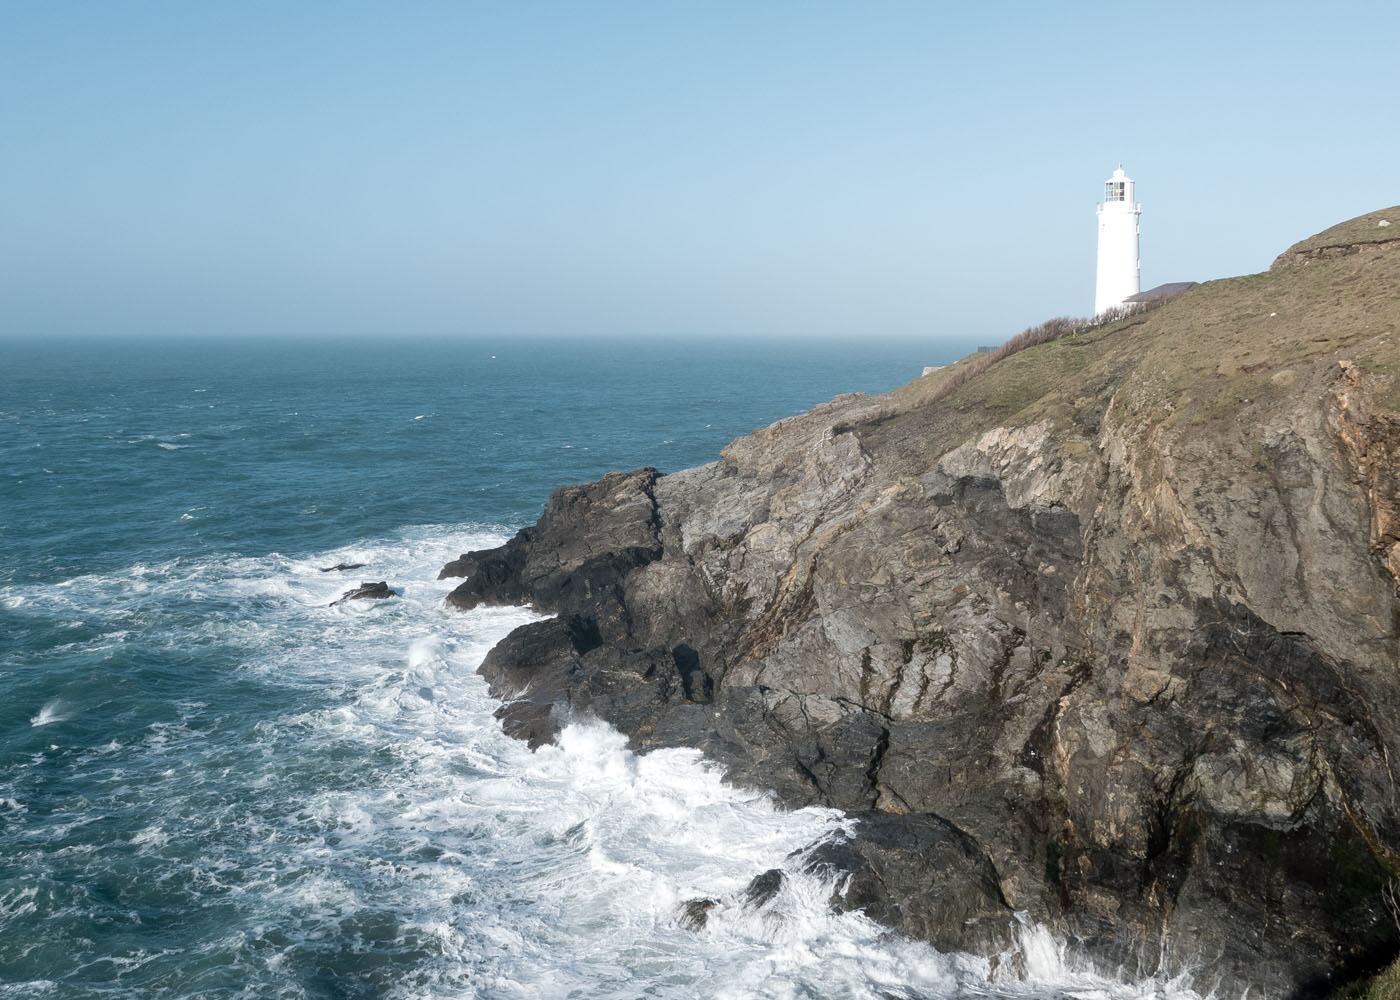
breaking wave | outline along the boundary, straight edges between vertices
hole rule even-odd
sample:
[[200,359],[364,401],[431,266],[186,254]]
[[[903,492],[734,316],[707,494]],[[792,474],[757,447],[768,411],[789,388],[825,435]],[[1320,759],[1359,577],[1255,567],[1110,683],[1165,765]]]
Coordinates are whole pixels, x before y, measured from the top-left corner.
[[[16,870],[34,877],[0,881],[0,961],[21,996],[77,996],[98,988],[129,996],[718,997],[1186,996],[1179,983],[1122,983],[1074,962],[1045,930],[1027,926],[1013,956],[945,955],[826,905],[834,886],[802,871],[801,849],[851,824],[831,809],[782,811],[765,795],[732,787],[694,751],[672,749],[636,756],[619,733],[595,721],[577,720],[538,753],[503,735],[476,664],[501,636],[538,616],[523,608],[449,612],[434,569],[463,551],[499,543],[501,535],[469,526],[433,525],[305,557],[227,557],[131,565],[123,571],[0,590],[11,611],[77,634],[50,650],[87,682],[44,701],[29,722],[54,734],[25,748],[24,763],[0,780],[0,843]],[[387,580],[398,598],[329,605],[362,577]],[[786,873],[780,891],[760,908],[746,902],[744,887],[773,867]],[[680,919],[687,901],[715,902],[699,930]],[[364,565],[347,573],[323,571],[339,563]]]

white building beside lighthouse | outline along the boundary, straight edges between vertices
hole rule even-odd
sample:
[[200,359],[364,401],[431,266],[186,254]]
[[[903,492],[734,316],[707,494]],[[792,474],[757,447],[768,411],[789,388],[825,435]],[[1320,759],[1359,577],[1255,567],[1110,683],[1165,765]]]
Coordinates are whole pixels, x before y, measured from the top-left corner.
[[1098,231],[1097,274],[1094,312],[1096,316],[1124,303],[1129,297],[1140,293],[1139,219],[1142,206],[1134,201],[1134,181],[1126,176],[1121,165],[1105,184],[1104,202],[1097,207]]

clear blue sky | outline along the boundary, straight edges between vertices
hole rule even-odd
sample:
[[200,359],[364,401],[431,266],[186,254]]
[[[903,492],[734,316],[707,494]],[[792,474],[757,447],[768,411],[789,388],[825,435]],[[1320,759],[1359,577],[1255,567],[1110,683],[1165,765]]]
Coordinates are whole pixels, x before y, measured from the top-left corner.
[[1120,161],[1139,184],[1144,285],[1259,271],[1287,244],[1356,214],[1400,202],[1400,84],[1397,80],[1398,3],[1234,3],[632,2],[186,2],[7,0],[0,20],[0,335],[453,334],[900,336],[994,342],[1051,316],[1092,310],[1096,199]]

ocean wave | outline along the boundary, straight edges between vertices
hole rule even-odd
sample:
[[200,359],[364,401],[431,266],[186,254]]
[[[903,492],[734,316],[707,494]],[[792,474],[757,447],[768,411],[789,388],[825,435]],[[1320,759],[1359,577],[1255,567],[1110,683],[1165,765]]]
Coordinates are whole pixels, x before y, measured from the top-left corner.
[[75,709],[61,698],[53,698],[46,702],[35,715],[29,719],[31,726],[38,727],[69,720],[73,717]]
[[[424,525],[319,552],[174,559],[7,590],[0,598],[19,615],[89,623],[109,645],[120,632],[125,658],[111,666],[78,647],[62,653],[124,674],[84,694],[85,745],[55,748],[49,738],[9,775],[0,804],[0,843],[40,881],[35,895],[12,899],[0,955],[19,981],[44,975],[24,948],[63,934],[76,941],[72,962],[92,984],[120,978],[122,995],[212,995],[198,969],[218,969],[251,995],[271,994],[335,969],[367,994],[395,997],[459,996],[718,997],[1038,996],[1072,990],[1091,997],[1190,996],[1177,987],[1121,983],[1074,963],[1063,945],[1041,928],[1024,928],[1014,957],[947,955],[828,905],[834,884],[804,870],[802,849],[852,826],[832,809],[783,810],[768,795],[734,786],[695,749],[632,753],[623,734],[596,720],[576,718],[538,752],[504,735],[478,664],[500,637],[543,616],[523,608],[447,609],[442,600],[457,581],[437,581],[437,568],[462,552],[501,543],[505,533],[477,525]],[[166,951],[132,950],[128,929],[174,912],[195,932],[171,926]],[[327,605],[361,579],[384,579],[401,593],[391,600]],[[770,868],[784,873],[779,892],[761,907],[745,901],[745,886]],[[679,919],[688,900],[716,900],[703,929],[688,929]],[[171,664],[150,688],[127,695],[139,668],[153,660]],[[38,809],[8,808],[49,786],[77,790]],[[50,696],[31,724],[54,723],[77,709]],[[85,892],[89,884],[122,901],[118,915]],[[351,574],[321,572],[338,563],[364,563]]]

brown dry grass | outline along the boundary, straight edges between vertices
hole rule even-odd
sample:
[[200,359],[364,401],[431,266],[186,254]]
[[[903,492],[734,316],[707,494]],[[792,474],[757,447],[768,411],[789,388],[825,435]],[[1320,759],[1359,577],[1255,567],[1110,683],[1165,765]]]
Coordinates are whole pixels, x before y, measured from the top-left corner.
[[1110,394],[1145,420],[1187,422],[1203,430],[1239,419],[1242,412],[1317,383],[1315,376],[1341,360],[1353,361],[1367,373],[1394,378],[1387,393],[1382,379],[1378,403],[1400,410],[1400,245],[1372,252],[1312,262],[1305,268],[1289,268],[1204,283],[1154,311],[1066,334],[1063,319],[1026,331],[990,356],[973,356],[888,394],[897,417],[927,408],[928,432],[948,447],[999,424],[1047,419],[1091,424]]
[[[1399,243],[1366,253],[1316,260],[1301,268],[1285,268],[1204,283],[1153,311],[1086,329],[1062,319],[1025,331],[992,355],[974,355],[888,393],[889,414],[868,431],[874,443],[919,435],[924,448],[949,449],[994,426],[1048,419],[1058,426],[1092,432],[1110,399],[1128,415],[1145,422],[1185,423],[1195,433],[1226,433],[1252,411],[1278,402],[1290,393],[1317,392],[1344,359],[1379,378],[1375,403],[1400,413],[1400,247]],[[1347,234],[1363,223],[1352,220],[1326,232]]]
[[[1400,206],[1393,206],[1351,219],[1325,230],[1294,245],[1284,252],[1283,257],[1330,247],[1344,246],[1400,239]],[[1390,222],[1388,227],[1378,225],[1382,220]]]

